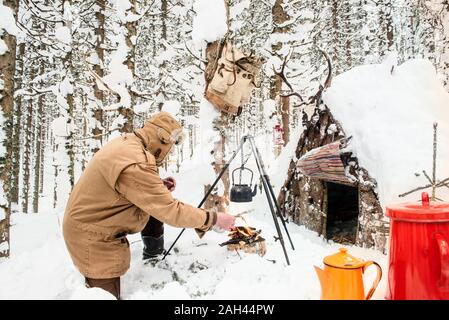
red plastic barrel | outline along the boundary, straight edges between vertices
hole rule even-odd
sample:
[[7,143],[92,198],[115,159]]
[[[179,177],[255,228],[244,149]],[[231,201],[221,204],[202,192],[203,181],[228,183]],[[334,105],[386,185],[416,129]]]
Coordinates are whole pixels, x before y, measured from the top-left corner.
[[388,288],[386,298],[396,300],[449,299],[449,203],[430,202],[428,194],[422,193],[422,202],[394,205],[386,207],[386,215],[391,218],[389,260]]

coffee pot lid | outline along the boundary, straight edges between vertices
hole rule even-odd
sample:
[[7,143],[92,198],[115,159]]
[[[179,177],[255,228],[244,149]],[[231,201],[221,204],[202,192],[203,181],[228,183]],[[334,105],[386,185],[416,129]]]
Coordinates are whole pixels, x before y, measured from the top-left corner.
[[365,261],[361,259],[355,257],[347,253],[348,249],[346,248],[340,248],[338,253],[328,256],[324,258],[324,264],[328,266],[333,267],[347,269],[354,269],[363,267],[365,265]]

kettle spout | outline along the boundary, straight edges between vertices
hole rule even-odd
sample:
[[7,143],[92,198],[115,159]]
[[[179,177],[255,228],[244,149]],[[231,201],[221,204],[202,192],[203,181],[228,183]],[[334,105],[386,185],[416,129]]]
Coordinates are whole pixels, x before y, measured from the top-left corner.
[[329,277],[327,273],[323,270],[320,268],[316,266],[314,266],[316,272],[319,279],[322,291],[325,291],[329,284]]
[[257,194],[257,183],[256,185],[255,183],[254,188],[252,192],[252,197],[256,196]]

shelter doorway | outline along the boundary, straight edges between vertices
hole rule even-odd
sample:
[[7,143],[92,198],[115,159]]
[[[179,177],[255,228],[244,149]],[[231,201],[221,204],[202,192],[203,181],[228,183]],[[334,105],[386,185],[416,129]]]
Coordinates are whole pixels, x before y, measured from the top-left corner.
[[326,238],[342,244],[355,244],[358,226],[359,208],[359,191],[357,187],[341,184],[326,182],[327,196],[327,205]]

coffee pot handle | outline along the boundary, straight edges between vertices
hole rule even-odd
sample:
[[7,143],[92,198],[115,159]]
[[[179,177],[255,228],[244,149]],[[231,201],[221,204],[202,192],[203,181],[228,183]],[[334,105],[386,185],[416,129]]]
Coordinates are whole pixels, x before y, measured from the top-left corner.
[[437,242],[438,248],[439,250],[441,271],[440,272],[440,281],[439,285],[443,287],[449,287],[449,245],[448,243],[442,234],[438,233],[436,233],[434,237]]
[[377,269],[377,275],[375,280],[374,281],[373,285],[369,291],[365,298],[365,300],[370,300],[379,283],[382,277],[382,270],[379,264],[373,261],[367,261],[363,267],[363,273],[369,266],[374,265],[375,265]]

